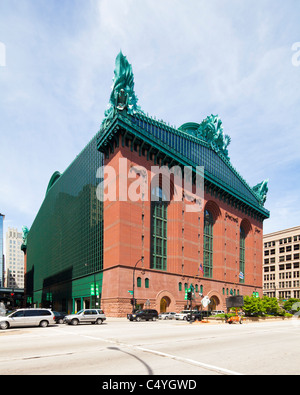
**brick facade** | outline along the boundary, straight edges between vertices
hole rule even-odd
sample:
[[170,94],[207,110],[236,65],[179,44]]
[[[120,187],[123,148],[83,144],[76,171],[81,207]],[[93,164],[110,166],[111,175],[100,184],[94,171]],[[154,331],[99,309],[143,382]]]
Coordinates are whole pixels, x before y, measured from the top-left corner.
[[[102,307],[108,316],[124,316],[133,309],[129,301],[132,297],[128,291],[133,289],[133,268],[143,255],[144,260],[138,263],[134,274],[135,288],[135,297],[139,305],[159,310],[180,311],[186,307],[184,284],[203,286],[203,294],[208,295],[213,302],[211,308],[225,310],[225,299],[232,292],[242,295],[250,295],[254,291],[262,292],[262,241],[263,235],[262,222],[238,208],[228,199],[223,198],[209,187],[205,187],[204,206],[213,214],[213,278],[204,278],[203,273],[198,270],[199,264],[203,262],[203,241],[204,211],[192,213],[187,211],[183,201],[175,201],[174,194],[168,205],[167,242],[167,271],[150,269],[151,241],[151,209],[150,194],[151,166],[155,165],[153,158],[147,160],[147,155],[141,155],[139,149],[133,150],[121,143],[121,136],[120,140],[113,153],[106,157],[105,164],[112,167],[116,174],[116,201],[105,201],[103,213],[104,229]],[[147,170],[148,186],[148,201],[119,200],[119,182],[122,177],[126,177],[132,166],[142,166]],[[240,229],[241,223],[246,233],[245,251],[245,279],[243,284],[239,279]],[[192,305],[200,306],[201,298],[198,293]],[[137,178],[127,179],[128,188]],[[137,277],[139,277],[141,286],[137,287]],[[119,166],[127,163],[127,169]],[[146,289],[146,278],[149,285]],[[126,158],[127,162],[119,160]],[[178,284],[182,284],[181,291]]]

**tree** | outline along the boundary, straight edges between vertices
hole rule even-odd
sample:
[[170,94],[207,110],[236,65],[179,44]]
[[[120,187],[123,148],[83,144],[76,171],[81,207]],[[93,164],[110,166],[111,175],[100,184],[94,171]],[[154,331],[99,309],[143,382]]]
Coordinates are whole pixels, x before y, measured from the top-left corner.
[[246,315],[247,316],[256,316],[263,315],[265,311],[264,308],[262,301],[260,298],[258,298],[251,296],[244,296],[244,306],[243,308]]
[[278,301],[276,298],[272,298],[265,296],[263,298],[259,298],[252,296],[244,296],[244,308],[243,308],[246,315],[247,316],[262,316],[266,314],[271,315],[282,315],[283,312],[278,303]]
[[262,301],[264,308],[265,313],[271,315],[278,315],[280,312],[280,308],[278,303],[278,299],[265,296],[264,296],[262,300]]
[[[286,310],[291,311],[293,307],[293,305],[300,302],[300,299],[290,298],[289,300],[284,303],[283,308]],[[296,312],[297,311],[299,311],[300,309],[298,304]]]

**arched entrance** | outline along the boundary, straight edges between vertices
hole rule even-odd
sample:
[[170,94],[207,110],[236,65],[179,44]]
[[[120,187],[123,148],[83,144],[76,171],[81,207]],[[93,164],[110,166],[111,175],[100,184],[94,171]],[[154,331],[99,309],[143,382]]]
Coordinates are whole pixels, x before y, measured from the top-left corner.
[[220,301],[218,297],[214,295],[210,297],[210,302],[209,307],[208,305],[210,311],[217,310],[217,307],[220,303]]
[[166,296],[165,296],[161,298],[160,303],[160,313],[164,313],[168,311],[167,310],[171,302],[170,298]]

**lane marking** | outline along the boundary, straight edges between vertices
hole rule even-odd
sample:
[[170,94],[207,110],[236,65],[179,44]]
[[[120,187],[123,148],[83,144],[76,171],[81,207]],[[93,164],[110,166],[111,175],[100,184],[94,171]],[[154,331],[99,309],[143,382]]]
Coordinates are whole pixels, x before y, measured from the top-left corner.
[[116,340],[110,339],[106,339],[98,337],[88,335],[80,334],[76,334],[73,332],[67,332],[74,335],[79,336],[93,340],[97,340],[117,345],[121,347],[138,350],[160,356],[169,358],[178,361],[191,364],[208,370],[227,375],[244,375],[241,373],[237,372],[227,369],[212,365],[201,362],[187,358],[182,357],[154,350],[149,349],[142,347],[120,342]]
[[228,375],[244,375],[241,373],[219,367],[201,362],[187,358],[177,356],[149,349],[148,349],[141,347],[133,347],[140,350],[146,352],[158,355],[163,357],[167,357],[178,361],[187,363],[195,365],[203,368],[209,370],[223,374]]

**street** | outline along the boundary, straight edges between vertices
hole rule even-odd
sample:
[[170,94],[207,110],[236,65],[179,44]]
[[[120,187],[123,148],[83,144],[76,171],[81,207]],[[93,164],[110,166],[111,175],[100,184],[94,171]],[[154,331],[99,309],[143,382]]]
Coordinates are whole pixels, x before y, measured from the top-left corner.
[[290,320],[229,325],[225,324],[197,323],[190,324],[184,321],[130,322],[125,319],[109,318],[103,325],[80,325],[75,327],[63,324],[45,328],[22,328],[0,331],[0,373],[9,375],[48,374],[83,375],[87,374],[102,375],[210,375],[236,375],[245,374],[256,375],[265,374],[270,375],[289,374],[298,375],[300,371],[300,322]]

